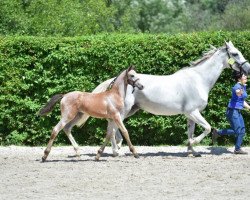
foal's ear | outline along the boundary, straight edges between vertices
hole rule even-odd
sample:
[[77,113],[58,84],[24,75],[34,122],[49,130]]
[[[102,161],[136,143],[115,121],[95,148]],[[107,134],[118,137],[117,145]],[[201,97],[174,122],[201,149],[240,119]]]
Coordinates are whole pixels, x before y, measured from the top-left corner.
[[133,65],[132,65],[127,69],[127,73],[128,72],[131,70],[135,70],[135,66]]

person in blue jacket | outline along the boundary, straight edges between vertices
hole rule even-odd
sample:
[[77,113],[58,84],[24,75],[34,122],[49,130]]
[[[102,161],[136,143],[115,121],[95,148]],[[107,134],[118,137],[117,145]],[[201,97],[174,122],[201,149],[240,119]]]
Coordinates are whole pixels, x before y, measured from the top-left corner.
[[227,119],[230,124],[231,128],[229,129],[224,129],[218,130],[214,129],[212,132],[212,141],[214,145],[217,141],[217,138],[224,135],[235,135],[236,137],[234,154],[248,154],[247,152],[242,150],[241,147],[246,130],[245,129],[245,125],[244,120],[242,116],[241,111],[243,108],[250,110],[250,106],[249,105],[245,100],[248,96],[246,90],[247,77],[244,73],[236,71],[234,71],[233,74],[234,80],[235,78],[236,83],[232,89],[232,95],[227,107],[226,116]]

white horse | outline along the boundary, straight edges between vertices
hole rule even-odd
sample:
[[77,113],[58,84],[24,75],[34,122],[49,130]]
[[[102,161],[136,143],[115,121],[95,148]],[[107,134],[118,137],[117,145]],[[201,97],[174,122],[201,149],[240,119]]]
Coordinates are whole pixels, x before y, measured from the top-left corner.
[[[225,46],[218,48],[214,48],[208,52],[200,59],[192,63],[192,66],[182,69],[171,75],[167,75],[159,76],[155,75],[137,74],[141,84],[145,86],[143,90],[135,90],[133,93],[133,88],[129,86],[127,90],[124,109],[121,114],[123,119],[132,115],[140,109],[156,115],[163,115],[167,116],[171,115],[184,114],[188,120],[188,153],[197,156],[201,156],[195,152],[192,146],[198,143],[207,135],[211,132],[211,126],[200,113],[207,106],[209,93],[224,69],[230,67],[238,71],[242,71],[246,74],[250,74],[250,65],[239,50],[235,48],[232,42],[225,43]],[[114,155],[117,155],[119,145],[121,145],[122,139],[117,127],[112,127],[113,133],[116,134],[117,145],[114,136],[111,140]],[[110,79],[100,84],[93,92],[100,92],[105,90],[113,79]],[[195,129],[195,123],[201,126],[205,129],[198,137],[192,137]],[[79,126],[85,123],[89,116],[85,115],[78,121],[77,125]],[[79,147],[74,146],[75,149]]]

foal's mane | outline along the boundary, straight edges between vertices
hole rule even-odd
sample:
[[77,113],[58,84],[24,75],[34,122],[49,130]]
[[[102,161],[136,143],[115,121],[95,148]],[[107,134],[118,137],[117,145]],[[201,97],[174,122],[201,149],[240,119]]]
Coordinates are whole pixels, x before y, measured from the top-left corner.
[[123,70],[123,71],[119,73],[119,75],[114,78],[111,82],[107,88],[107,90],[110,90],[113,86],[117,79],[125,70]]

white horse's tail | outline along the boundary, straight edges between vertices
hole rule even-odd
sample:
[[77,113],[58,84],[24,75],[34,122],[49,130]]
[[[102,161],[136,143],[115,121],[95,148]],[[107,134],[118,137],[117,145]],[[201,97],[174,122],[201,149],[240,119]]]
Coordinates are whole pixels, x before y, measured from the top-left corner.
[[[108,80],[107,80],[104,82],[98,85],[92,92],[93,93],[98,93],[103,92],[107,90],[110,84],[114,79],[113,78]],[[79,119],[76,125],[79,127],[83,126],[86,122],[90,116],[84,113],[84,116],[83,114],[82,118]]]

